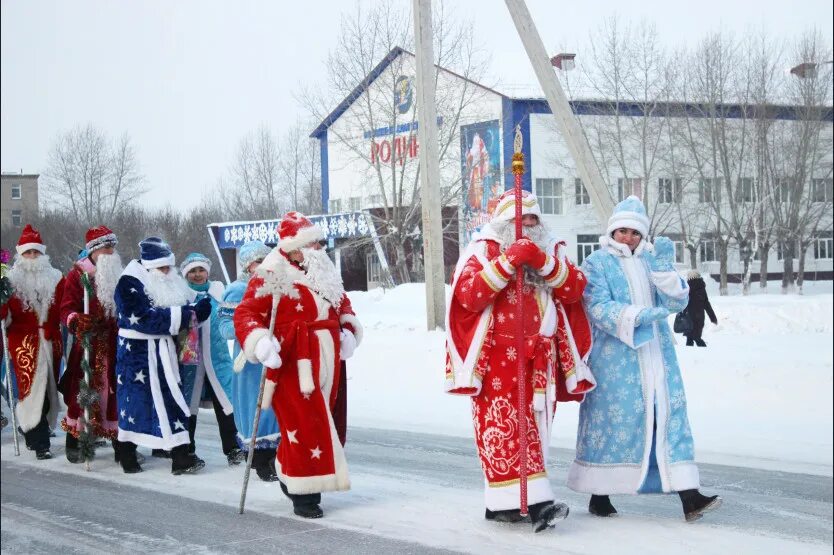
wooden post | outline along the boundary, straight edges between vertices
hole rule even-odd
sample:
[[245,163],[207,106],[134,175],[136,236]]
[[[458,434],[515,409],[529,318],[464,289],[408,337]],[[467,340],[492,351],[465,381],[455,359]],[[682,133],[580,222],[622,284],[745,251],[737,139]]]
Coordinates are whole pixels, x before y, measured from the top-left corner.
[[607,186],[595,163],[587,140],[573,114],[566,96],[556,76],[543,43],[524,0],[504,0],[507,6],[555,119],[560,133],[564,139],[573,158],[578,172],[590,196],[594,210],[603,228],[614,209],[614,204]]
[[440,199],[439,147],[437,133],[437,114],[435,96],[435,76],[432,35],[431,0],[413,0],[416,60],[416,83],[418,118],[419,159],[422,212],[423,253],[426,290],[427,330],[445,329],[445,287],[442,226],[442,215]]

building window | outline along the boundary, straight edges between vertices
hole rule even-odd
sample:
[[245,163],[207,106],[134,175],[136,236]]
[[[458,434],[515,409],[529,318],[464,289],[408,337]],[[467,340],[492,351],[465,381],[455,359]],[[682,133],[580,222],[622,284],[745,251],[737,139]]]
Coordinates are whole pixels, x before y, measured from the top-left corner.
[[11,199],[16,200],[18,200],[22,198],[21,189],[21,185],[19,184],[13,184],[11,187]]
[[348,211],[359,211],[361,208],[361,197],[350,197],[348,200]]
[[332,214],[334,213],[338,213],[342,211],[342,203],[341,199],[329,199],[329,208],[328,212]]
[[658,178],[658,202],[668,204],[679,203],[681,199],[682,182],[680,178],[675,179],[667,178]]
[[675,263],[679,264],[683,264],[685,260],[684,261],[685,255],[685,243],[681,240],[675,240],[673,242],[675,249]]
[[700,262],[718,262],[718,242],[714,239],[702,239],[699,246]]
[[380,194],[369,195],[369,204],[372,205],[382,205],[383,203],[382,195]]
[[793,259],[799,256],[800,250],[800,246],[798,241],[794,240],[795,241],[781,242],[777,242],[777,260],[784,260],[787,255],[790,255]]
[[699,184],[699,202],[704,203],[710,203],[717,202],[720,198],[720,189],[722,185],[722,178],[703,178]]
[[577,235],[577,264],[581,264],[588,255],[600,248],[599,241],[599,237],[596,235]]
[[813,241],[813,246],[814,258],[817,260],[828,260],[832,259],[832,251],[833,243],[831,231],[826,233],[821,233],[816,236]]
[[754,202],[755,198],[754,182],[753,178],[747,177],[742,177],[737,180],[736,194],[735,197],[737,202]]
[[815,202],[831,202],[834,197],[834,180],[831,178],[812,178],[812,200]]
[[376,253],[372,252],[366,253],[366,263],[367,281],[369,285],[373,283],[378,285],[383,283],[383,276],[382,267]]
[[543,214],[548,214],[561,215],[563,212],[562,178],[540,178],[536,180],[536,193],[541,210]]
[[788,202],[790,199],[794,184],[794,180],[790,178],[776,178],[774,184],[774,191],[775,199],[780,202]]
[[576,177],[575,182],[575,205],[590,205],[591,203],[589,194],[581,179]]
[[621,201],[632,195],[642,199],[642,178],[618,178],[618,192],[619,200]]
[[12,225],[16,226],[20,226],[21,224],[22,219],[21,210],[17,209],[19,210],[12,210],[11,214],[12,220]]

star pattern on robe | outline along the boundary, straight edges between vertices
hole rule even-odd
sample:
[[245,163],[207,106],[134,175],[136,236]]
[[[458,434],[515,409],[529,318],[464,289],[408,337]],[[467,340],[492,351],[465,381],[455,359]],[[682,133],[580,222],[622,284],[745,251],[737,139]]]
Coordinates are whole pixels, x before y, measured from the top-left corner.
[[302,304],[300,302],[295,306],[295,310],[298,312],[303,312],[304,308]]
[[297,439],[296,438],[297,430],[288,430],[287,433],[287,441],[291,444],[295,443],[299,443]]
[[144,384],[145,382],[146,375],[145,375],[143,370],[141,370],[135,374],[134,381],[138,381]]
[[180,429],[185,430],[185,427],[183,423],[178,419],[174,421],[174,429],[176,430]]
[[134,425],[135,421],[134,417],[130,416],[128,418],[128,422]]
[[130,292],[132,293],[136,293],[137,291],[137,289],[135,288],[130,288]]
[[125,341],[125,342],[124,346],[127,351],[131,351],[131,345],[129,341]]
[[121,419],[122,417],[123,419],[126,415],[126,412],[123,408],[120,412]]
[[120,373],[118,376],[117,374],[117,383],[120,385],[124,384],[123,383],[121,380],[122,377]]
[[136,325],[140,319],[141,318],[137,317],[133,312],[129,318],[128,316],[128,319],[130,323],[130,325]]
[[124,338],[122,338],[120,337],[118,341],[120,347],[124,345]]
[[323,452],[319,449],[318,445],[315,449],[311,449],[311,458],[320,459],[321,453]]

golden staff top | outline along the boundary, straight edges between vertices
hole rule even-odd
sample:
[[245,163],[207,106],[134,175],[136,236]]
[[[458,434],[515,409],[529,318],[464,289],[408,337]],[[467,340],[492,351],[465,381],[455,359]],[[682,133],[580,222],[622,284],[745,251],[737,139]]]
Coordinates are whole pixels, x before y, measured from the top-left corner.
[[522,152],[523,139],[521,134],[520,125],[516,126],[514,141],[514,153],[512,159],[512,173],[515,175],[519,175],[523,174],[525,170],[524,163],[524,156]]

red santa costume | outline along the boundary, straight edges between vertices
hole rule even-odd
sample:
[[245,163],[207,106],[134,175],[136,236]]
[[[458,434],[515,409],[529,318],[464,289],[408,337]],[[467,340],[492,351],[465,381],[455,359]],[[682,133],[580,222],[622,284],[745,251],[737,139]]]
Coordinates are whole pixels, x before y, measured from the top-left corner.
[[[306,247],[324,238],[322,231],[301,214],[292,211],[284,216],[278,228],[279,244],[264,260],[250,281],[243,299],[234,312],[235,333],[248,360],[263,363],[268,370],[263,405],[271,405],[277,417],[282,439],[277,450],[277,475],[296,506],[299,495],[312,494],[349,489],[348,469],[343,449],[336,431],[332,414],[339,386],[339,370],[341,359],[349,357],[362,338],[362,328],[354,314],[338,273],[324,251]],[[274,338],[270,339],[268,329],[274,301],[277,305]],[[299,264],[291,261],[288,254],[297,250],[303,253],[304,261]],[[271,350],[277,355],[272,360],[264,355],[264,349]]]
[[519,479],[519,440],[517,390],[518,367],[516,306],[519,301],[514,284],[516,267],[526,272],[522,298],[524,319],[522,323],[526,349],[521,355],[527,360],[527,458],[528,502],[535,522],[534,508],[551,504],[554,498],[545,467],[551,426],[557,401],[582,400],[584,394],[596,385],[593,377],[583,361],[590,349],[591,333],[581,302],[585,281],[584,274],[567,259],[565,243],[551,238],[541,222],[536,196],[524,192],[522,213],[539,217],[538,225],[525,228],[524,249],[534,254],[539,263],[522,268],[523,260],[515,258],[514,235],[515,198],[511,190],[500,198],[490,221],[465,249],[457,265],[452,284],[453,293],[447,314],[446,388],[447,393],[471,396],[476,442],[485,477],[485,500],[488,520],[498,513],[518,512],[520,502]]
[[[123,269],[118,253],[108,254],[99,251],[94,264],[91,254],[103,247],[117,245],[117,237],[106,225],[88,229],[85,238],[88,256],[76,262],[66,276],[61,305],[61,320],[71,333],[90,333],[90,366],[92,370],[91,388],[99,393],[98,401],[93,405],[90,416],[93,431],[96,436],[116,440],[118,428],[115,369],[118,328],[115,311],[114,290]],[[84,430],[83,411],[77,400],[80,385],[84,378],[81,362],[84,355],[81,341],[75,340],[71,344],[64,373],[60,383],[67,412],[61,423],[62,428],[74,439]],[[81,277],[87,274],[92,286],[92,293],[89,297],[89,308],[86,316],[84,310],[84,287]],[[72,443],[68,437],[68,447]]]
[[[8,275],[14,293],[6,304],[0,308],[0,314],[7,327],[10,360],[15,374],[17,389],[17,403],[15,408],[18,424],[26,437],[27,445],[37,452],[39,458],[49,458],[49,429],[55,427],[59,406],[56,384],[58,365],[62,352],[59,312],[63,282],[61,272],[51,266],[49,259],[45,254],[46,248],[38,231],[27,223],[16,246],[17,254],[16,260]],[[30,259],[22,256],[28,250],[37,250],[41,255]]]

